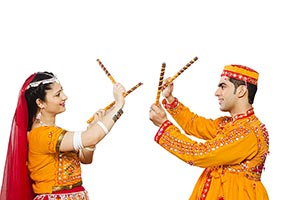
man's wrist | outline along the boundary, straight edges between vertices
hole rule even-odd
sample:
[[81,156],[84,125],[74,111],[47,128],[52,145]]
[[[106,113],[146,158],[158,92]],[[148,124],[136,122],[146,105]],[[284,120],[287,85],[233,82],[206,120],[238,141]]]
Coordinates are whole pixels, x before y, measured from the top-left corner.
[[175,98],[174,96],[170,95],[170,96],[166,98],[166,99],[169,104],[173,102]]
[[169,103],[167,99],[163,99],[162,103],[165,108],[168,109],[175,109],[178,105],[179,102],[178,101],[176,97],[173,97],[173,101],[172,101]]
[[174,125],[168,120],[164,121],[163,123],[159,128],[159,129],[156,134],[154,138],[154,139],[158,144],[159,142],[159,141],[162,136],[165,132],[168,127],[172,125]]

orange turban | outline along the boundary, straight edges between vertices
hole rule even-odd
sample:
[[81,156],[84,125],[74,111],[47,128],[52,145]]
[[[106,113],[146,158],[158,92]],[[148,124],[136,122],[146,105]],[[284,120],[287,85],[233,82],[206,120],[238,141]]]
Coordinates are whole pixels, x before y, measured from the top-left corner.
[[230,78],[234,78],[235,79],[244,81],[251,84],[257,85],[258,77],[259,77],[259,73],[252,69],[246,66],[240,65],[226,65],[224,68],[222,73],[221,76],[226,76]]

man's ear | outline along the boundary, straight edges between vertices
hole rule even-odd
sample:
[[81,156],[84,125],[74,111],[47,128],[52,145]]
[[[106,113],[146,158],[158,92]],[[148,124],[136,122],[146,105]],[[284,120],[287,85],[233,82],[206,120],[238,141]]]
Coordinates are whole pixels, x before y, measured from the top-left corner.
[[243,97],[247,94],[248,90],[246,85],[240,85],[237,89],[237,93],[239,98]]

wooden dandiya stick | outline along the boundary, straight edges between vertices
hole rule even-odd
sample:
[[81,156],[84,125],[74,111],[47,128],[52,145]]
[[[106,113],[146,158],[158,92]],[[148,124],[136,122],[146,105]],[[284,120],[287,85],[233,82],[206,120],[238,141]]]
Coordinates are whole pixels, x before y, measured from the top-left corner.
[[[140,82],[139,83],[132,87],[130,90],[126,91],[127,92],[122,95],[125,97],[136,89],[143,84]],[[104,108],[104,110],[107,110],[111,108],[115,103],[115,101],[113,101],[113,102],[109,104],[109,105]]]
[[108,77],[112,82],[114,84],[116,84],[116,81],[114,79],[111,75],[106,68],[98,58],[97,61],[100,66]]
[[162,88],[165,88],[173,81],[188,68],[197,60],[198,60],[198,57],[196,57],[194,58],[182,68],[173,76],[164,84],[163,84]]
[[[143,84],[144,83],[139,82],[139,83],[132,87],[130,90],[126,91],[127,92],[122,95],[125,97],[128,95]],[[109,105],[104,108],[104,110],[107,110],[111,108],[115,103],[115,101],[113,101],[113,102],[109,104]],[[88,121],[87,119],[87,123],[90,123],[94,120],[94,116],[92,116]]]
[[157,92],[155,105],[156,104],[158,107],[159,103],[160,95],[162,88],[164,76],[166,65],[167,64],[163,63],[161,69],[159,80]]

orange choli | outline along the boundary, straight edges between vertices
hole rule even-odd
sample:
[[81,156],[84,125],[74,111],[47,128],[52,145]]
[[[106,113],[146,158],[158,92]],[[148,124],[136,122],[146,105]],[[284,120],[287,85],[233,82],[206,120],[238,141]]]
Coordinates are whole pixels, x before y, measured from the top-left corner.
[[77,152],[60,152],[59,150],[60,144],[66,132],[66,130],[56,127],[47,126],[43,126],[31,130],[28,134],[28,142],[29,146],[28,157],[28,167],[31,179],[33,180],[33,189],[36,194],[51,193],[57,190],[63,186],[67,187],[76,184],[78,184],[82,181],[81,176],[81,170],[79,157]]

